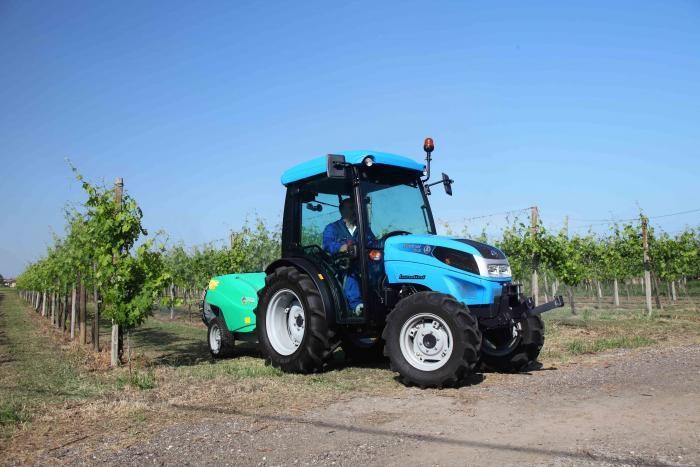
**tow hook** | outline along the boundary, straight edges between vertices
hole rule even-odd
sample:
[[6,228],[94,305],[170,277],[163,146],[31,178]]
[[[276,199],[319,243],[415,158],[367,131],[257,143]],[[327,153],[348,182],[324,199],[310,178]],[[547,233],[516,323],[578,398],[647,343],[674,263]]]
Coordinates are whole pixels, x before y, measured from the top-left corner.
[[554,297],[554,300],[535,307],[533,301],[531,297],[526,300],[527,311],[525,312],[530,316],[537,316],[543,313],[551,310],[556,308],[563,307],[564,303],[563,296],[559,295]]

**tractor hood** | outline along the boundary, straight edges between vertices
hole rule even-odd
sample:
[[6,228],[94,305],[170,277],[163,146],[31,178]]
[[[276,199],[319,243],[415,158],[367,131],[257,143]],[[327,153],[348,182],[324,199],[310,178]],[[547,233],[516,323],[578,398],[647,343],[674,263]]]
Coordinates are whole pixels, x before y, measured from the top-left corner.
[[482,279],[501,281],[511,281],[511,270],[507,259],[503,252],[494,246],[468,239],[464,239],[434,235],[410,235],[394,236],[387,239],[384,246],[384,259],[389,271],[392,262],[416,263],[427,266],[442,268],[452,271],[477,276]]

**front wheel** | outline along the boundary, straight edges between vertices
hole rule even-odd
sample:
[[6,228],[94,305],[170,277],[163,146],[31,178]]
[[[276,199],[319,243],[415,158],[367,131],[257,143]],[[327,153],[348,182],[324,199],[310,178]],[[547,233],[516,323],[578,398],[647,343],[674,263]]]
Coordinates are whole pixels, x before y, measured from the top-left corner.
[[401,300],[387,317],[387,323],[383,333],[383,338],[386,343],[384,353],[390,360],[392,370],[399,372],[401,380],[406,384],[415,384],[421,387],[442,387],[455,385],[473,370],[479,359],[479,350],[481,346],[481,336],[476,319],[471,315],[466,307],[449,295],[435,292],[418,292]]
[[259,342],[262,350],[268,357],[272,365],[286,372],[307,373],[323,370],[332,355],[330,349],[329,334],[324,307],[319,291],[309,276],[293,267],[280,267],[266,277],[266,285],[259,293],[259,299],[256,311],[256,319]]
[[501,372],[519,372],[524,370],[536,361],[544,342],[544,324],[540,316],[531,316],[524,320],[514,323],[512,327],[484,331],[481,350],[482,366],[488,369]]

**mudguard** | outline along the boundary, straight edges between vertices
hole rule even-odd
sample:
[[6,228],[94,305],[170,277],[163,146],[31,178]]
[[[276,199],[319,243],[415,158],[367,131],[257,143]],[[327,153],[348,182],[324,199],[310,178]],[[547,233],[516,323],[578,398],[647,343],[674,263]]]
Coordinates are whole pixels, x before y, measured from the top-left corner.
[[265,284],[265,272],[258,273],[246,273],[217,276],[210,280],[204,301],[203,314],[203,320],[208,323],[219,313],[223,315],[228,331],[239,333],[254,332],[256,323],[255,310],[258,300],[258,292]]
[[341,287],[333,277],[329,270],[320,266],[309,259],[302,257],[287,257],[275,261],[267,266],[266,271],[269,274],[278,267],[283,266],[292,266],[302,271],[308,275],[315,284],[321,295],[326,316],[327,323],[329,327],[333,327],[343,314],[347,314],[346,303]]

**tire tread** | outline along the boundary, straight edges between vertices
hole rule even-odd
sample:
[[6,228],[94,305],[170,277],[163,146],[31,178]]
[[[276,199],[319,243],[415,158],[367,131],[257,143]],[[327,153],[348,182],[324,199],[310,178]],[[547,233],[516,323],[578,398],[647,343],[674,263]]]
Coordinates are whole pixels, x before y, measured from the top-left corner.
[[[328,367],[330,358],[331,336],[327,325],[325,313],[320,293],[311,279],[308,275],[294,267],[288,266],[282,266],[277,268],[265,277],[265,286],[258,293],[259,299],[256,311],[257,327],[260,345],[272,365],[286,372],[297,373],[310,373],[323,371]],[[265,316],[268,302],[277,287],[285,283],[300,290],[307,315],[307,324],[306,333],[300,349],[290,356],[282,356],[277,354],[268,342],[264,332]]]
[[[456,385],[464,379],[476,366],[479,360],[479,353],[481,346],[481,335],[476,318],[470,314],[468,308],[449,295],[437,292],[425,291],[413,294],[401,300],[389,315],[382,336],[385,342],[384,355],[390,358],[390,370],[400,372],[399,380],[407,385],[416,385],[422,388],[429,387],[451,387]],[[434,375],[434,379],[426,378],[426,372],[412,368],[402,373],[401,366],[397,362],[403,359],[399,347],[394,348],[389,339],[398,339],[398,334],[403,322],[399,322],[401,314],[406,307],[415,308],[421,307],[427,309],[431,308],[443,310],[452,317],[456,324],[458,329],[452,329],[456,347],[458,339],[464,350],[451,370],[441,376]]]

